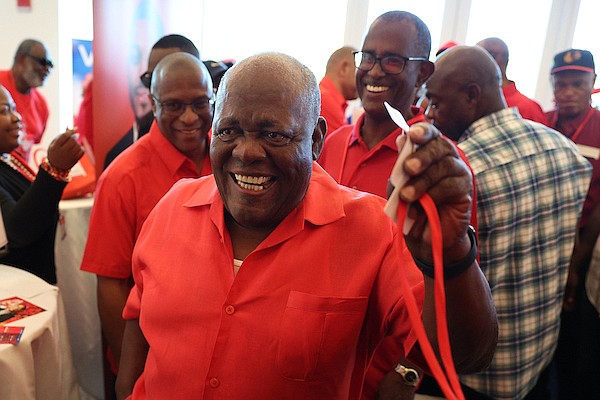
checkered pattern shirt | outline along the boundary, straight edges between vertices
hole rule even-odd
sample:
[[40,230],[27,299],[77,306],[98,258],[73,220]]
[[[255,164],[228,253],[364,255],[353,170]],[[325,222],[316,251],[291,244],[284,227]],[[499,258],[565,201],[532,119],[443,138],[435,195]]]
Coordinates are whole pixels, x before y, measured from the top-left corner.
[[591,166],[572,143],[561,134],[541,124],[522,119],[516,110],[507,108],[477,120],[463,134],[459,140],[459,146],[466,154],[476,177],[481,268],[489,281],[499,321],[499,339],[496,352],[489,368],[482,373],[461,376],[461,381],[468,386],[495,399],[521,399],[533,388],[542,370],[549,364],[556,347],[564,289],[577,226],[591,176]]

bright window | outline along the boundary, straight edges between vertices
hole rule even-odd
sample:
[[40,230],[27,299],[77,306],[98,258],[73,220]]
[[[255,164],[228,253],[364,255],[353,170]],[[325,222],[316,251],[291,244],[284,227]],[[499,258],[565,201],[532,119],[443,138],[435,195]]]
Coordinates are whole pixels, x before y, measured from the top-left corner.
[[505,41],[509,49],[509,61],[507,69],[507,77],[516,82],[517,88],[524,94],[530,97],[534,97],[541,61],[552,0],[504,0],[493,4],[488,1],[472,1],[467,34],[467,45],[474,45],[479,41],[488,37],[497,37]]
[[[596,67],[600,61],[600,42],[596,33],[598,25],[598,15],[600,15],[600,2],[597,0],[581,0],[576,27],[574,33],[573,43],[572,47],[582,49],[589,50],[593,54]],[[597,80],[596,87],[600,86]]]
[[288,54],[296,58],[309,67],[319,80],[324,75],[326,62],[333,51],[343,46],[347,4],[347,0],[306,0],[294,2],[284,1],[262,0],[247,1],[243,0],[232,0],[228,1],[204,1],[204,28],[202,34],[202,58],[219,60],[232,58],[237,61],[257,53],[267,51],[276,51]]

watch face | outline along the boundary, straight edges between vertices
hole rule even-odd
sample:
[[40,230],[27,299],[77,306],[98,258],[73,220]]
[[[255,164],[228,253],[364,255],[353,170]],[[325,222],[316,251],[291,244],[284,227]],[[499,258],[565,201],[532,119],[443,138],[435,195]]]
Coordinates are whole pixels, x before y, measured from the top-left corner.
[[418,376],[416,372],[416,371],[406,368],[404,378],[407,382],[414,383],[418,380]]
[[418,372],[414,369],[405,367],[399,363],[395,368],[395,370],[403,379],[406,384],[412,386],[417,386],[420,378]]

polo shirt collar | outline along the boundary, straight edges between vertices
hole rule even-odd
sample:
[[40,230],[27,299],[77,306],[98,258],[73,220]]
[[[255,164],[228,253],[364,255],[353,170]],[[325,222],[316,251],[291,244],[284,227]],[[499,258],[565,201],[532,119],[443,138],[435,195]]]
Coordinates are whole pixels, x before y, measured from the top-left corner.
[[[569,127],[572,132],[560,132],[566,135],[572,134],[583,122],[592,107],[591,105],[584,110],[581,114],[571,121],[569,121]],[[558,122],[559,113],[557,108],[550,113],[549,118],[549,123],[551,127],[555,128]]]
[[[353,127],[351,135],[348,143],[348,147],[351,147],[355,145],[359,145],[366,149],[367,145],[365,144],[360,132],[364,123],[365,113],[363,112],[359,117]],[[402,129],[398,128],[389,134],[379,143],[374,147],[378,149],[383,146],[388,147],[395,151],[398,150],[396,145],[395,140],[398,135],[402,134]]]
[[148,133],[149,140],[154,148],[159,149],[157,152],[159,157],[171,175],[176,175],[177,171],[186,166],[186,168],[193,168],[194,172],[196,169],[194,163],[178,150],[175,147],[162,133],[155,120],[154,120]]
[[[348,143],[348,148],[357,143],[360,143],[366,147],[360,133],[362,127],[364,123],[365,113],[363,112],[358,118],[352,129],[351,136]],[[376,146],[377,148],[385,146],[395,151],[399,151],[396,144],[396,138],[404,132],[399,127],[393,131],[381,142]],[[414,115],[406,122],[410,126],[419,122],[426,122],[426,120],[423,108],[416,106],[411,106],[411,110]]]
[[[341,190],[335,181],[317,163],[313,162],[313,170],[308,190],[303,200],[279,225],[261,245],[262,248],[271,246],[283,241],[304,229],[305,221],[313,225],[325,225],[333,222],[345,216]],[[224,204],[218,191],[213,175],[202,178],[198,188],[182,206],[191,207],[210,206],[210,217],[224,238]]]

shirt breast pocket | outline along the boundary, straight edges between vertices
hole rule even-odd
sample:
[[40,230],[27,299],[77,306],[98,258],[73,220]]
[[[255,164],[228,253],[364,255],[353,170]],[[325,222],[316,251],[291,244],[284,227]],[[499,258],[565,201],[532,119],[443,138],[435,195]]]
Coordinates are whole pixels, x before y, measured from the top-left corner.
[[366,297],[338,297],[318,296],[301,292],[291,291],[283,316],[277,356],[277,363],[282,375],[289,379],[301,381],[314,381],[321,377],[329,375],[342,365],[346,365],[355,355],[357,342],[361,330],[368,301]]

